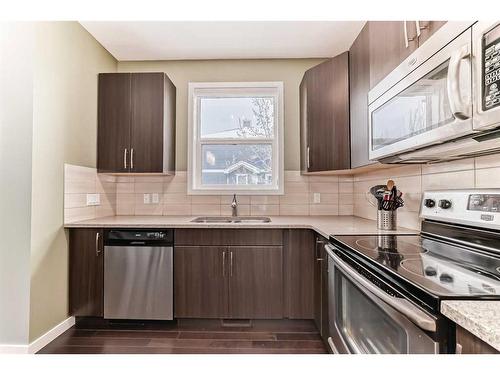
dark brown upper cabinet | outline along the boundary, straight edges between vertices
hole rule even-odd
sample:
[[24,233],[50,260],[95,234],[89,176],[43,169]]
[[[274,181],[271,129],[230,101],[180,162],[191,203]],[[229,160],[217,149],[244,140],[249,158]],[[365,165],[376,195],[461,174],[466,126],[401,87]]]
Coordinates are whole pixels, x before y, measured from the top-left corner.
[[358,36],[353,43],[349,51],[350,115],[351,168],[355,168],[365,166],[375,162],[369,160],[369,145],[368,122],[368,93],[370,89],[370,75],[369,34],[369,23],[366,23]]
[[99,77],[98,102],[98,132],[97,167],[99,172],[116,173],[152,173],[173,174],[175,169],[175,118],[176,90],[174,85],[164,73],[101,73]]
[[305,73],[300,87],[301,129],[301,164],[303,173],[341,170],[350,168],[349,114],[349,54],[345,52],[310,69]]
[[370,88],[374,87],[386,76],[392,71],[444,24],[447,21],[369,21],[369,48],[370,70]]
[[102,229],[71,229],[69,235],[69,314],[75,316],[82,316],[103,317],[104,278],[103,235]]

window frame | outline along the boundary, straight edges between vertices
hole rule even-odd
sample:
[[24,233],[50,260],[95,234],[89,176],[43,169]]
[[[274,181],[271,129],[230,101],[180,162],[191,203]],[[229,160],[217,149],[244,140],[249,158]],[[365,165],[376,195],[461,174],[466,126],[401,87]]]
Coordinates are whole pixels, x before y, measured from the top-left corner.
[[[284,137],[283,125],[284,121],[283,82],[189,82],[188,87],[188,171],[187,175],[189,195],[222,195],[226,194],[255,195],[282,195],[284,191],[284,149],[283,145]],[[200,109],[200,98],[207,97],[246,97],[265,96],[274,98],[274,117],[273,138],[254,137],[234,139],[228,138],[201,138],[201,122],[199,117]],[[269,185],[223,185],[219,184],[207,185],[202,185],[202,145],[221,145],[270,144],[272,148],[272,162],[271,171],[274,181]]]

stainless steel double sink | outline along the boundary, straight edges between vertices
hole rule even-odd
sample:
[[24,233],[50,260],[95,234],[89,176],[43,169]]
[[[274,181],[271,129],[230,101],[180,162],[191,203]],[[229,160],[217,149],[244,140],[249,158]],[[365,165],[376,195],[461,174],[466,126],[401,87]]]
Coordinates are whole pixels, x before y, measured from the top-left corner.
[[192,222],[199,223],[257,223],[268,223],[272,220],[268,217],[236,216],[201,216],[203,217],[198,217],[192,220]]

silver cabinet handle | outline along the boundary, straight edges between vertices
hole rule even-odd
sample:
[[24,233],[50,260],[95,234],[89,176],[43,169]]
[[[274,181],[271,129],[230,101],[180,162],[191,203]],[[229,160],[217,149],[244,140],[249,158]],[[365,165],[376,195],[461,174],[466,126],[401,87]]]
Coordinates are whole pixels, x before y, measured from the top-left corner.
[[95,243],[95,247],[96,255],[98,258],[100,251],[101,251],[99,247],[99,242],[100,234],[98,231],[96,234]]
[[331,337],[328,337],[327,341],[328,341],[329,346],[331,349],[334,355],[335,354],[340,354],[336,347],[335,346]]
[[463,348],[461,344],[457,343],[456,344],[456,350],[455,354],[462,354]]
[[226,255],[226,250],[223,250],[222,257],[222,276],[225,277],[225,271]]
[[131,158],[130,163],[131,169],[134,169],[134,150],[135,149],[131,148]]
[[415,40],[415,37],[409,38],[408,36],[407,21],[403,21],[404,23],[404,32],[405,44],[405,48],[409,48],[409,42]]
[[394,297],[388,294],[381,289],[377,287],[354,270],[333,252],[333,247],[328,244],[324,246],[328,254],[334,261],[336,266],[356,282],[380,299],[398,311],[422,329],[432,332],[436,332],[436,322],[434,318],[415,306],[407,300],[402,298]]
[[124,168],[126,171],[127,167],[127,148],[125,148],[124,151],[123,162],[124,160]]
[[230,251],[230,277],[234,276],[233,275],[233,253],[234,252]]
[[447,82],[447,92],[451,111],[456,118],[464,120],[470,118],[470,107],[469,103],[465,103],[462,98],[460,90],[460,66],[462,61],[466,58],[470,57],[470,49],[469,44],[465,44],[451,55],[449,64]]
[[426,27],[421,28],[420,26],[420,22],[418,20],[414,22],[416,22],[416,34],[417,38],[419,38],[421,34],[421,30],[425,28]]
[[306,157],[307,169],[311,168],[310,167],[310,148],[311,147],[307,146],[307,152]]

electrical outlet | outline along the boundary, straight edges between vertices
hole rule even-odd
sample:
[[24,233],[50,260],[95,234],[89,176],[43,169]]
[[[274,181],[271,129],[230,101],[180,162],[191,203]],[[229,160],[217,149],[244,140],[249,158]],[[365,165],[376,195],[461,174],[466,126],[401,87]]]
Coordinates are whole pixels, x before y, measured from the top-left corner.
[[320,193],[314,193],[313,196],[313,203],[320,203],[321,201],[321,197]]
[[151,202],[151,198],[150,194],[146,193],[144,194],[143,195],[143,203],[146,204],[150,204]]
[[88,194],[90,193],[86,194],[86,205],[89,206],[95,206],[100,205],[100,195],[101,194],[97,193]]
[[152,203],[154,204],[158,204],[159,202],[159,194],[157,193],[153,193],[152,196]]

